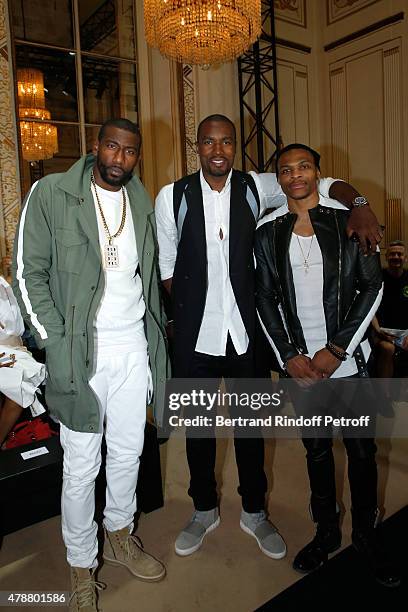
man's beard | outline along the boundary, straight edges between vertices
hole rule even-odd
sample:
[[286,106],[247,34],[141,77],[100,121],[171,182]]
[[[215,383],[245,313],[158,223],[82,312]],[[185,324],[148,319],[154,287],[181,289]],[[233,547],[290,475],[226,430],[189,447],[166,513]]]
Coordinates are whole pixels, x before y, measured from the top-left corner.
[[131,179],[132,175],[132,171],[124,172],[122,176],[116,177],[109,176],[108,172],[111,166],[105,166],[97,157],[96,162],[100,174],[103,180],[109,185],[113,187],[120,187],[124,185]]
[[214,169],[211,167],[208,173],[211,176],[216,177],[227,176],[229,173],[231,169],[231,168],[226,169],[228,170],[218,169]]

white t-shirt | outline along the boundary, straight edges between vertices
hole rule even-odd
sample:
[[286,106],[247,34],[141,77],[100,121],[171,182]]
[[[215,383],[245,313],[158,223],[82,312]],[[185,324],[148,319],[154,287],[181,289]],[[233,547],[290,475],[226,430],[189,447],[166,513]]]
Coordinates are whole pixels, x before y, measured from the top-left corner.
[[[306,237],[292,233],[289,252],[296,298],[297,314],[301,324],[306,344],[308,350],[307,354],[311,359],[316,352],[325,347],[327,341],[326,324],[323,305],[323,261],[320,247],[315,235]],[[348,356],[347,360],[341,363],[337,369],[330,378],[336,378],[350,376],[357,373],[357,367],[354,357]],[[307,263],[307,273],[305,267],[305,258]]]
[[[143,319],[145,308],[140,274],[135,272],[139,264],[133,221],[128,196],[125,189],[126,201],[126,222],[121,234],[112,241],[118,248],[119,264],[117,268],[104,268],[105,280],[105,289],[94,321],[95,341],[95,350],[97,355],[106,355],[119,350],[122,354],[137,351],[143,351],[147,349],[147,343],[145,335]],[[123,202],[122,191],[109,191],[97,186],[97,191],[103,212],[111,235],[115,234],[121,224]],[[91,189],[95,204],[102,260],[104,264],[105,259],[104,248],[108,241],[94,192],[93,186]]]

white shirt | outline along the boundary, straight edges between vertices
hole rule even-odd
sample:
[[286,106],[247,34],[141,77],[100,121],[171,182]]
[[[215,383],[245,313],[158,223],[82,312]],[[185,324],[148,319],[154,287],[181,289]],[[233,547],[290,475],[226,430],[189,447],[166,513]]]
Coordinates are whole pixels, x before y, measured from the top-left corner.
[[1,392],[24,408],[30,406],[31,414],[34,418],[45,412],[44,408],[35,395],[38,387],[45,378],[45,365],[36,362],[23,345],[21,338],[25,328],[18,304],[10,286],[4,278],[0,275],[0,353],[4,352],[6,358],[12,351],[17,358],[13,368],[0,368],[0,392]]
[[[144,330],[143,318],[145,311],[145,306],[140,275],[136,273],[138,258],[134,228],[128,195],[125,189],[126,201],[126,222],[121,234],[112,243],[118,247],[119,259],[119,266],[115,268],[104,268],[105,280],[105,289],[94,321],[95,347],[98,355],[107,354],[120,350],[121,354],[146,350],[147,346]],[[111,235],[115,233],[119,227],[122,216],[122,190],[116,191],[109,191],[97,186],[97,191],[103,212]],[[93,185],[91,189],[95,204],[102,261],[105,262],[104,248],[108,241],[96,199]]]
[[[229,278],[229,238],[230,186],[232,170],[228,175],[226,183],[221,192],[212,190],[200,170],[200,181],[202,189],[207,247],[208,285],[204,314],[195,350],[212,355],[225,355],[228,331],[238,354],[244,354],[248,347],[248,338]],[[155,210],[159,248],[159,263],[162,280],[172,278],[177,255],[178,239],[177,225],[174,218],[173,201],[173,183],[162,188],[156,199]],[[285,204],[286,200],[274,173],[258,174],[251,172],[257,188],[260,200],[260,215],[268,208],[275,208]],[[334,179],[327,178],[320,181],[320,189],[322,193],[327,194]],[[223,228],[223,241],[219,236],[219,227]]]
[[229,275],[229,223],[231,180],[232,170],[221,192],[211,189],[200,171],[200,179],[203,198],[207,254],[207,292],[203,317],[195,349],[198,352],[217,356],[225,354],[228,332],[229,332],[236,351],[239,355],[246,352],[249,340],[233,291]]
[[24,332],[24,324],[16,299],[8,282],[0,275],[0,344],[14,346],[12,342],[16,342],[15,347],[22,343],[20,337]]

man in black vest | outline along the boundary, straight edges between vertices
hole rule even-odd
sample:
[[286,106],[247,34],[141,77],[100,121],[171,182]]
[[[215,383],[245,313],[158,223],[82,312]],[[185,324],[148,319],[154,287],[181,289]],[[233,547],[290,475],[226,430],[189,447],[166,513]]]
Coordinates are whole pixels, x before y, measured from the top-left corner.
[[[254,344],[256,324],[254,294],[253,238],[258,218],[266,208],[280,206],[285,200],[273,174],[247,174],[233,169],[236,145],[235,126],[226,116],[212,114],[199,124],[197,136],[197,148],[202,170],[163,188],[156,199],[156,218],[160,251],[159,260],[163,284],[172,296],[174,323],[174,375],[180,378],[248,378],[254,376]],[[234,442],[239,478],[239,492],[242,498],[241,528],[256,539],[261,550],[269,557],[279,559],[286,555],[286,546],[278,531],[267,518],[264,508],[267,483],[264,471],[264,446],[262,438],[244,438],[236,436]],[[191,437],[187,433],[186,448],[191,477],[189,491],[196,508],[192,519],[178,537],[175,546],[176,553],[182,556],[190,555],[200,548],[205,535],[217,527],[220,521],[218,509],[215,475],[216,438],[199,439]],[[361,209],[353,211],[350,231],[358,234],[362,245],[375,245],[381,237],[376,219],[367,206],[362,207],[366,202],[352,187],[341,181],[322,179],[320,189],[323,195],[333,197],[350,206],[355,197],[354,205]]]

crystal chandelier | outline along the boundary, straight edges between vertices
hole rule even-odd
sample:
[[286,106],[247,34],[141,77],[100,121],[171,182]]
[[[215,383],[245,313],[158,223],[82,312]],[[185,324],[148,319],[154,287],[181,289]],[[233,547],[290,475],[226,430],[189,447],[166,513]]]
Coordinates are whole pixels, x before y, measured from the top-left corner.
[[58,151],[58,141],[57,128],[49,122],[51,119],[51,113],[45,107],[45,97],[43,75],[40,70],[29,68],[17,70],[17,80],[21,141],[23,158],[28,161],[37,161],[52,158]]
[[230,61],[241,55],[261,34],[261,0],[144,0],[145,33],[148,44],[159,49],[164,56],[183,63],[205,65]]

